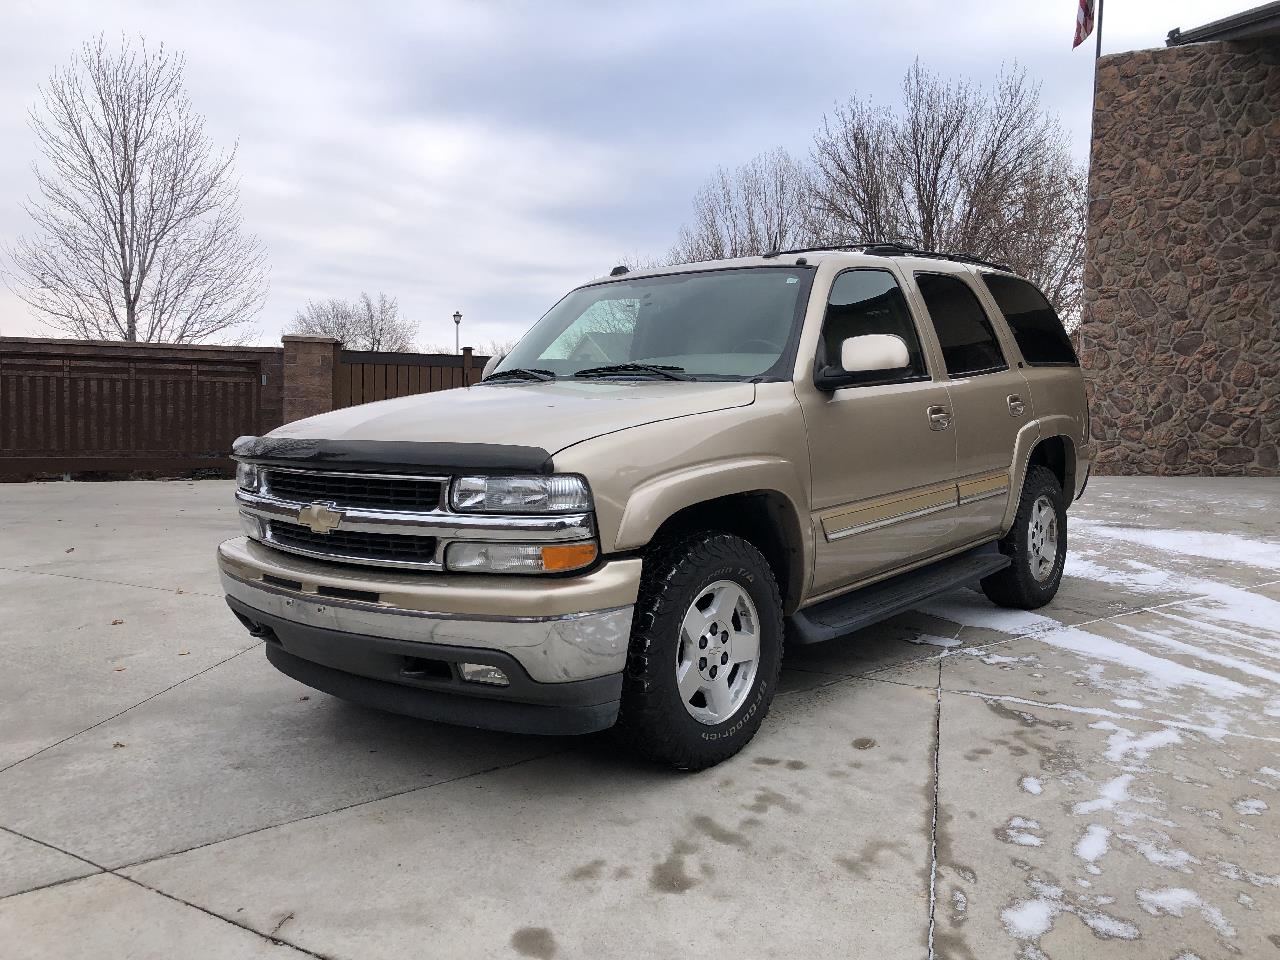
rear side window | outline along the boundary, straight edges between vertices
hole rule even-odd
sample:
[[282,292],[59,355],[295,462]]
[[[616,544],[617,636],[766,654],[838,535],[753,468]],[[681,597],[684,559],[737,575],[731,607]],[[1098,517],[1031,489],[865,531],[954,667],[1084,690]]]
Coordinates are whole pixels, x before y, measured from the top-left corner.
[[915,278],[939,338],[948,374],[952,378],[999,371],[1007,367],[990,321],[972,289],[960,279],[944,274],[916,273]]
[[1026,362],[1032,365],[1080,365],[1073,346],[1052,306],[1034,285],[1018,278],[997,274],[984,274],[983,279],[1008,323]]
[[909,367],[900,370],[868,373],[855,380],[855,385],[866,385],[903,382],[928,378],[920,343],[905,296],[892,274],[886,271],[871,269],[855,269],[846,271],[837,276],[831,287],[824,324],[819,365],[838,364],[844,339],[870,334],[888,334],[900,337],[906,345],[910,359]]

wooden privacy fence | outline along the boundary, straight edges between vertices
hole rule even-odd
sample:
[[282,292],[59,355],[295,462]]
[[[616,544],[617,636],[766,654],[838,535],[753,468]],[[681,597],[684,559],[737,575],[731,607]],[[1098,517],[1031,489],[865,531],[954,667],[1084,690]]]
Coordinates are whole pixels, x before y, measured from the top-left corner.
[[201,469],[230,470],[228,451],[237,435],[264,433],[289,420],[374,400],[451,388],[474,383],[486,358],[472,356],[468,347],[463,356],[351,352],[331,339],[285,336],[282,347],[181,346],[0,337],[0,475],[10,479],[58,473],[178,473]]
[[0,339],[0,474],[18,474],[84,471],[174,471],[225,466],[230,441],[241,433],[269,429],[280,422],[281,351],[274,348],[179,346],[5,338]]
[[477,381],[488,357],[474,357],[470,347],[464,348],[461,355],[436,355],[351,351],[341,350],[335,371],[334,409],[374,401],[471,385]]

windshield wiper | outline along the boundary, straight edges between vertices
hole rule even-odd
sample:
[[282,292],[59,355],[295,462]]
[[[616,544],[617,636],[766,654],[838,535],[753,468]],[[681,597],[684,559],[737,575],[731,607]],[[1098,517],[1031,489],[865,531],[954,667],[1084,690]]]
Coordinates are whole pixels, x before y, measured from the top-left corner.
[[575,377],[584,377],[607,376],[619,373],[646,373],[672,380],[687,381],[696,379],[684,373],[684,368],[679,366],[660,364],[647,364],[626,362],[581,369],[574,374]]
[[511,368],[494,373],[486,378],[484,382],[489,382],[503,378],[512,378],[516,377],[526,380],[541,381],[551,381],[557,379],[553,371],[537,368]]

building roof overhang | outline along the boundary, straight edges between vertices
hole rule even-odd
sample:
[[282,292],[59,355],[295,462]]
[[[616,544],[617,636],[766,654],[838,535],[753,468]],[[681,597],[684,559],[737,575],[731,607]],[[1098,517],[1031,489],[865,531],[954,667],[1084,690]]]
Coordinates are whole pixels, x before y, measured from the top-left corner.
[[1171,46],[1210,41],[1242,40],[1269,37],[1280,38],[1280,0],[1276,0],[1198,27],[1182,30],[1176,27],[1168,33],[1166,45]]

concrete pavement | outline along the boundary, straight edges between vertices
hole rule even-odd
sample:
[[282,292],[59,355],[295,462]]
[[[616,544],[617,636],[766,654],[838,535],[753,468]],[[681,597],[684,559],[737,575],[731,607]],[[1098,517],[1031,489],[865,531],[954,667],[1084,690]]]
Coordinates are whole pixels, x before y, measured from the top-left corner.
[[1072,553],[1059,600],[1037,613],[1006,612],[963,590],[846,640],[787,652],[783,690],[757,740],[732,762],[694,776],[653,769],[616,750],[608,737],[546,739],[473,731],[373,713],[315,693],[276,673],[223,605],[212,561],[214,544],[237,531],[228,482],[0,485],[0,862],[0,939],[5,957],[717,957],[1178,958],[1280,955],[1280,537],[1280,485],[1276,481],[1095,478],[1071,518]]

